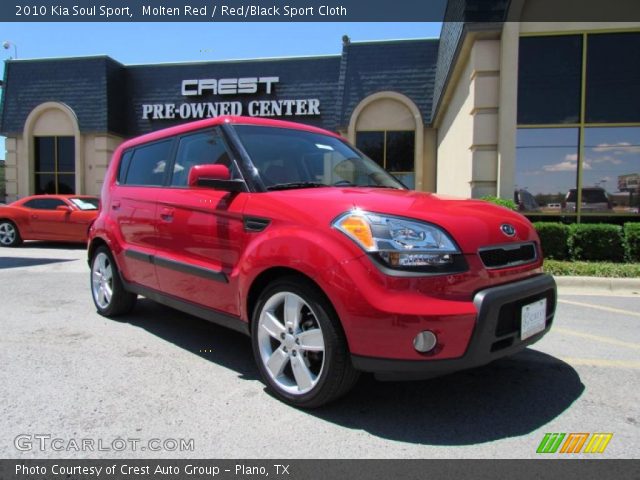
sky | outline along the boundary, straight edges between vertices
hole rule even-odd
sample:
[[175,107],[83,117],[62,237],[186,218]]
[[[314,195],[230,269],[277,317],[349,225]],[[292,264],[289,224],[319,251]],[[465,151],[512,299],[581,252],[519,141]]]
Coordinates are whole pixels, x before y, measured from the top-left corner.
[[[309,56],[341,53],[342,35],[349,35],[352,42],[374,40],[439,37],[441,23],[323,23],[0,23],[0,42],[11,42],[9,49],[0,49],[0,59],[5,60],[14,56],[17,46],[17,59],[100,55],[105,54],[124,64],[206,61],[291,56]],[[0,136],[0,160],[5,158],[4,138]],[[4,65],[2,61],[0,70],[3,79]]]

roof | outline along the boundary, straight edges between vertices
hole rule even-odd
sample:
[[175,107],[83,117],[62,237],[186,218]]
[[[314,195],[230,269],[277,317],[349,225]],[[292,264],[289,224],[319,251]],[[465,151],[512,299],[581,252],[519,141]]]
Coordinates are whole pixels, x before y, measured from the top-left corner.
[[422,39],[418,40],[407,40],[354,43],[346,45],[343,50],[342,66],[339,88],[337,127],[347,127],[353,111],[361,100],[372,94],[383,91],[393,91],[406,95],[415,103],[422,115],[425,125],[431,122],[431,107],[439,41],[435,39]]
[[75,112],[82,131],[118,131],[116,117],[108,118],[115,111],[109,103],[107,80],[120,65],[109,57],[97,57],[65,58],[50,60],[17,60],[7,61],[5,65],[5,78],[2,96],[1,132],[22,133],[27,116],[36,106],[47,101],[56,101],[67,105]]

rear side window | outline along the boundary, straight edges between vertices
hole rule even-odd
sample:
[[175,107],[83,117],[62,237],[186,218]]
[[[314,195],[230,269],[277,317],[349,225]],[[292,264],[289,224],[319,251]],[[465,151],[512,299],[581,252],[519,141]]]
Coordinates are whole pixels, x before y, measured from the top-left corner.
[[55,210],[58,206],[62,206],[66,205],[64,201],[58,199],[52,198],[44,198],[40,199],[33,199],[26,202],[24,204],[25,207],[33,209],[46,210]]
[[[173,140],[168,140],[138,147],[133,150],[126,173],[120,172],[124,177],[124,184],[129,185],[160,186],[164,184],[167,167],[170,163],[170,157]],[[121,165],[124,166],[126,154]]]
[[131,159],[133,155],[133,150],[127,150],[123,155],[119,167],[117,179],[118,183],[124,183]]
[[224,141],[217,131],[207,131],[181,137],[172,174],[171,186],[187,186],[189,173],[190,169],[196,165],[209,164],[220,164],[231,168],[231,160],[226,148]]

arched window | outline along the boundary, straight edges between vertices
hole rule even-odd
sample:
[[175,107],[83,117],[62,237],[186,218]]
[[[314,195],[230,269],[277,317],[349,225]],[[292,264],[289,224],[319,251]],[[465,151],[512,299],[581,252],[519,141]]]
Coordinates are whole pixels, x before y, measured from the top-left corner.
[[380,92],[366,98],[354,109],[349,128],[350,139],[358,148],[410,188],[416,188],[416,162],[422,149],[423,137],[423,125],[419,111],[413,102],[405,96],[394,92]]
[[24,138],[27,145],[30,177],[30,192],[37,194],[71,194],[78,193],[79,178],[78,161],[78,151],[79,131],[76,117],[74,113],[68,106],[55,102],[47,102],[36,107],[30,114],[25,124]]

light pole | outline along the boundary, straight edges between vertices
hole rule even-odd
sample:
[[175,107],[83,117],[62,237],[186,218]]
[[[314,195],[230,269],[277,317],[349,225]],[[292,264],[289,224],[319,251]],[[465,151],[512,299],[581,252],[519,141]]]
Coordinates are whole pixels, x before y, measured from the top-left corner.
[[15,43],[8,41],[4,41],[3,43],[3,47],[5,50],[9,50],[13,45],[14,53],[14,59],[16,59],[18,58],[17,53],[17,46]]

